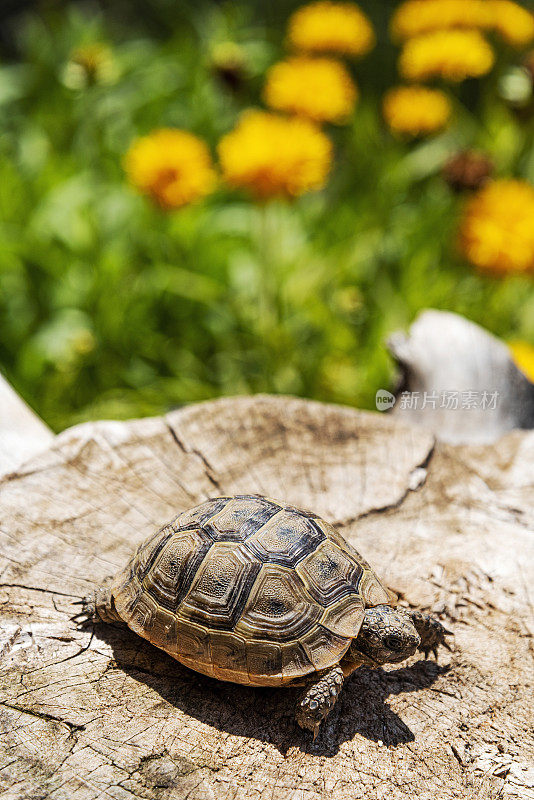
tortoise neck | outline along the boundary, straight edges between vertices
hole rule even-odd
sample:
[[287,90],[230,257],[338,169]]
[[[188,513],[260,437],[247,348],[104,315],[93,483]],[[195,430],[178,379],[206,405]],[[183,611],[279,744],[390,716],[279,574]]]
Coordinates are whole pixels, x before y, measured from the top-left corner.
[[351,646],[340,663],[345,678],[351,675],[354,671],[363,666],[374,667],[378,666],[365,656],[357,652],[351,645]]

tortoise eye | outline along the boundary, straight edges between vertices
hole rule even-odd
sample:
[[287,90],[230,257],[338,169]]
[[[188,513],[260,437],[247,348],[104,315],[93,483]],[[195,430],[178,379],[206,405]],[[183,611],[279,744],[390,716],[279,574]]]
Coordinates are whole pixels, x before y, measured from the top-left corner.
[[383,640],[383,643],[385,647],[392,651],[398,650],[402,648],[403,642],[401,637],[393,634],[386,635]]

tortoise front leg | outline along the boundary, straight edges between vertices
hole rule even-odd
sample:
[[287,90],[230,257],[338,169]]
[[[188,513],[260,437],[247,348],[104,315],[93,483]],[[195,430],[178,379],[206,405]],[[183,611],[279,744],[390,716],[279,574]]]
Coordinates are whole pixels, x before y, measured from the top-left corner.
[[343,668],[337,665],[316,676],[315,680],[309,684],[298,700],[296,714],[296,721],[300,726],[313,732],[313,739],[317,736],[321,723],[328,715],[334,706],[343,686],[344,676]]
[[410,618],[420,637],[421,641],[417,649],[422,651],[427,659],[430,650],[437,659],[438,651],[438,646],[443,645],[446,649],[452,650],[444,637],[447,635],[452,635],[452,632],[448,630],[436,619],[425,613],[418,611],[411,611],[405,610]]

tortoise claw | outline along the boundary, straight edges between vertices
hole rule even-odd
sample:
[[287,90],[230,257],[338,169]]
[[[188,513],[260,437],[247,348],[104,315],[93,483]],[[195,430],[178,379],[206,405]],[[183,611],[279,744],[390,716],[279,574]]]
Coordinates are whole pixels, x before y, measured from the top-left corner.
[[413,623],[420,637],[421,641],[418,649],[424,653],[425,659],[427,659],[431,651],[437,661],[439,646],[444,646],[447,650],[452,651],[452,649],[445,639],[446,635],[453,635],[453,633],[444,627],[440,622],[429,615],[416,611],[410,612]]
[[94,603],[91,602],[92,598],[87,597],[80,600],[74,601],[70,604],[76,606],[82,606],[82,609],[78,612],[70,617],[70,620],[81,626],[88,625],[94,621]]

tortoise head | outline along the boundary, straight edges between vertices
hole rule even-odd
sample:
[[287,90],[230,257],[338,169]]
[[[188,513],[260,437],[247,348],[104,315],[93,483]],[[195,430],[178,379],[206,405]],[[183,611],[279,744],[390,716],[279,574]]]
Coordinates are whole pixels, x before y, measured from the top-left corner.
[[349,658],[374,666],[379,666],[386,663],[399,663],[414,654],[420,642],[420,638],[409,616],[401,611],[386,605],[380,605],[366,609],[362,625],[357,637],[353,641],[347,654]]

